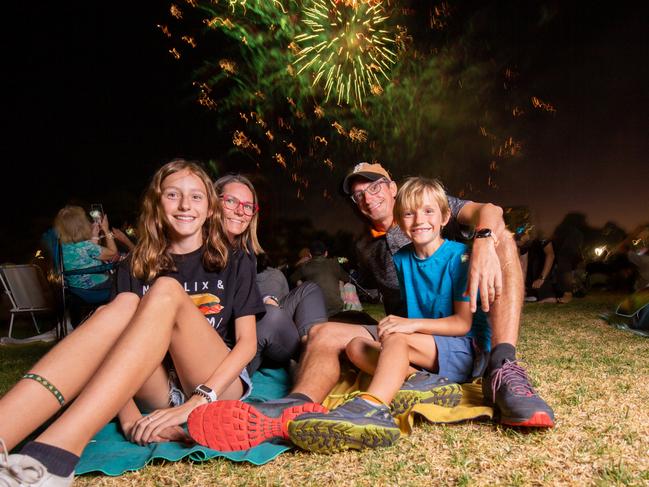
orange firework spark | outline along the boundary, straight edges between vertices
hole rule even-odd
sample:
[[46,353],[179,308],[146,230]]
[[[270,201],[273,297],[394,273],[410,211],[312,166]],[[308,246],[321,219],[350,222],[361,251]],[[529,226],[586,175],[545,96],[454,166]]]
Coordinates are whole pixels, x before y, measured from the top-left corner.
[[438,30],[443,30],[447,26],[449,17],[451,16],[451,10],[447,2],[443,1],[433,7],[429,11],[429,24],[431,29]]
[[333,171],[334,165],[330,158],[328,158],[323,161],[326,166],[331,170]]
[[293,154],[295,154],[297,152],[297,148],[295,146],[292,142],[288,143],[285,142],[287,141],[284,141],[287,147],[291,152]]
[[355,127],[352,127],[348,135],[351,140],[355,142],[365,142],[367,139],[367,131],[362,129],[359,129]]
[[258,155],[261,154],[259,147],[250,140],[242,131],[236,130],[233,135],[233,145],[234,145],[243,149],[251,149],[255,151]]
[[180,59],[181,55],[180,54],[176,48],[173,48],[169,50],[170,54],[176,59]]
[[186,0],[186,4],[187,3],[192,7],[197,7],[197,4],[195,0]]
[[324,145],[325,146],[329,145],[328,144],[327,140],[324,137],[320,136],[315,136],[314,138],[316,142],[318,142]]
[[183,15],[181,10],[174,4],[171,4],[170,8],[170,12],[172,16],[179,20],[182,19]]
[[282,154],[278,153],[276,153],[273,157],[277,162],[279,165],[286,169],[286,163],[285,159]]
[[274,136],[270,130],[268,130],[265,134],[270,141],[272,141],[274,140]]
[[210,87],[205,83],[192,82],[194,86],[198,86],[199,90],[198,103],[203,106],[210,110],[216,110],[217,104],[209,95],[212,91]]
[[181,39],[191,46],[193,48],[197,47],[196,46],[196,43],[194,39],[192,37],[188,36],[183,36]]
[[245,114],[241,112],[239,114],[242,119],[246,122],[246,125],[249,121],[249,120],[246,114]]
[[316,105],[314,109],[314,114],[318,119],[322,118],[325,114],[325,113],[323,109],[320,105]]
[[171,34],[168,27],[165,25],[157,25],[158,29],[159,27],[163,33],[166,37],[171,38]]
[[556,113],[557,111],[551,104],[543,101],[534,95],[531,99],[531,100],[533,107],[539,109],[553,113]]
[[231,74],[235,74],[236,72],[236,64],[234,61],[226,59],[223,59],[219,60],[219,65],[226,73]]
[[234,24],[227,18],[223,19],[219,17],[215,17],[211,19],[204,19],[203,21],[208,27],[213,28],[218,25],[221,25],[229,29],[230,29],[234,28]]
[[525,113],[524,110],[523,110],[517,106],[515,106],[512,111],[512,115],[515,117],[518,117],[524,114]]
[[344,128],[341,124],[336,121],[331,124],[336,130],[340,135],[347,136],[347,134]]

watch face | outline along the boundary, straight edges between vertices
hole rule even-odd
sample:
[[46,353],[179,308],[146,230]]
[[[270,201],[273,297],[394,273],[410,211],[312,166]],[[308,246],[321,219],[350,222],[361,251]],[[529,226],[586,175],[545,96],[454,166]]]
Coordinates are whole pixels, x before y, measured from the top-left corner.
[[484,229],[477,230],[475,234],[477,238],[483,237],[487,237],[491,236],[492,232],[491,229],[486,228]]
[[204,385],[199,385],[197,388],[204,392],[208,394],[212,394],[213,392],[214,391],[210,388]]

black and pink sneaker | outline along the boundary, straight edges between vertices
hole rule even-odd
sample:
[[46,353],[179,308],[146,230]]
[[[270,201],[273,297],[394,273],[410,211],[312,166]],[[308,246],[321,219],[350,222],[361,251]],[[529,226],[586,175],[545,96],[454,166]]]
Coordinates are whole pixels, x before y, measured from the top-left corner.
[[502,424],[510,426],[538,428],[550,428],[554,426],[554,415],[552,410],[546,402],[536,393],[531,384],[525,369],[516,361],[505,360],[502,366],[486,373],[482,384],[485,401],[494,408],[494,419]]
[[221,400],[200,406],[195,409],[190,413],[187,423],[190,436],[198,443],[209,448],[220,451],[234,451],[247,450],[264,442],[282,440],[288,440],[288,422],[305,413],[319,412],[327,412],[326,408],[319,404],[291,398],[285,398],[263,402],[252,402],[248,403],[235,400]]

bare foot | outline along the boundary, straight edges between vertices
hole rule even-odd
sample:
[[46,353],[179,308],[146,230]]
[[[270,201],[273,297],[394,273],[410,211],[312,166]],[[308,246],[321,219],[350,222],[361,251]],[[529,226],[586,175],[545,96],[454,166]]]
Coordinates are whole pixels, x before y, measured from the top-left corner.
[[556,303],[558,302],[557,298],[551,297],[538,301],[538,303]]

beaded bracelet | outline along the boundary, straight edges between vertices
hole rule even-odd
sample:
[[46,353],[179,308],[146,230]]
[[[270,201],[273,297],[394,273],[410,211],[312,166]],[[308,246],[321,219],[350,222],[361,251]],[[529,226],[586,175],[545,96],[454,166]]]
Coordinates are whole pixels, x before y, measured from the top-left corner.
[[42,385],[52,393],[60,404],[62,407],[65,403],[65,399],[61,392],[52,384],[47,380],[41,376],[36,374],[31,373],[27,373],[21,378],[26,379],[30,379],[34,380]]

